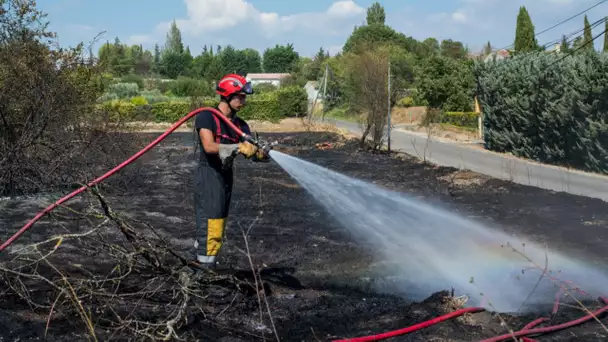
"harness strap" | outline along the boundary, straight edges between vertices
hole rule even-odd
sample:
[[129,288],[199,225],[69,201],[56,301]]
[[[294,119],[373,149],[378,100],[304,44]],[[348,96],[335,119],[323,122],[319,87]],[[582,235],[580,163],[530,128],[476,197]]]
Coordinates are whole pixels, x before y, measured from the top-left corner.
[[221,139],[224,138],[230,140],[235,143],[236,143],[240,142],[238,138],[234,138],[228,135],[222,133],[221,128],[221,124],[219,118],[217,118],[217,116],[212,114],[213,119],[214,119],[216,124],[215,141],[217,144],[221,143]]

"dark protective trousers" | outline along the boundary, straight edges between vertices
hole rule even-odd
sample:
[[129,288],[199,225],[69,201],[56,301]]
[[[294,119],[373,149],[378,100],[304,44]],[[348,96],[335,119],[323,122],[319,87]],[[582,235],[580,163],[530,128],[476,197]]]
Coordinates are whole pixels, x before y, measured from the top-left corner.
[[195,173],[195,179],[194,202],[197,231],[197,258],[200,263],[214,263],[222,246],[225,234],[226,221],[228,216],[232,193],[233,183],[233,172],[232,168],[220,171],[216,170],[205,163],[199,163]]

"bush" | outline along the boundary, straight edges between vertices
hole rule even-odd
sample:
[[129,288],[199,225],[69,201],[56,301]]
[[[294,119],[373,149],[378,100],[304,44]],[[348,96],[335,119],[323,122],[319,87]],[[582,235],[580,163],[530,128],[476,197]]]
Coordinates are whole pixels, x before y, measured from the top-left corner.
[[[192,102],[186,101],[160,102],[148,105],[136,105],[130,102],[122,101],[109,101],[100,106],[107,114],[110,120],[115,121],[152,120],[156,122],[176,122],[187,114],[196,107]],[[277,122],[283,118],[280,113],[278,101],[270,99],[253,99],[248,101],[247,105],[240,111],[238,116],[246,120],[259,120]],[[206,99],[201,104],[206,107],[215,107],[219,104],[217,99]]]
[[141,96],[138,96],[131,98],[130,103],[141,106],[142,105],[147,105],[148,103],[148,102],[145,97]]
[[139,90],[143,90],[144,88],[144,78],[139,75],[131,74],[121,78],[120,81],[122,83],[134,83],[138,85]]
[[103,95],[98,98],[98,102],[106,102],[120,99],[118,95],[115,93],[104,93]]
[[194,79],[180,76],[176,81],[170,82],[168,86],[168,90],[174,95],[180,97],[199,97],[211,95],[213,93],[211,86],[207,81]]
[[462,127],[477,128],[478,126],[478,118],[479,114],[474,112],[444,112],[441,118],[442,123],[450,124],[456,126]]
[[276,91],[278,88],[274,85],[271,83],[259,83],[261,84],[257,84],[254,86],[254,90],[256,94],[260,94],[272,92]]
[[145,90],[140,92],[140,96],[144,97],[149,105],[150,104],[161,102],[169,102],[170,98],[169,97],[164,95],[157,89],[153,90]]
[[294,86],[281,88],[276,92],[276,100],[278,100],[279,108],[279,114],[284,117],[290,117],[303,115],[307,113],[308,105],[308,95],[306,91],[303,87]]
[[477,94],[484,113],[484,139],[486,148],[500,152],[510,152],[515,155],[551,164],[567,166],[604,173],[608,173],[608,123],[605,116],[608,110],[608,66],[608,55],[592,52],[580,53],[558,62],[559,54],[530,54],[517,56],[508,60],[476,64],[475,71],[478,85]]
[[399,107],[408,108],[413,106],[414,105],[414,101],[413,97],[409,96],[407,96],[397,101],[397,106]]
[[139,94],[139,86],[135,83],[116,83],[108,86],[107,93],[113,93],[117,95],[119,99],[125,99],[130,98]]

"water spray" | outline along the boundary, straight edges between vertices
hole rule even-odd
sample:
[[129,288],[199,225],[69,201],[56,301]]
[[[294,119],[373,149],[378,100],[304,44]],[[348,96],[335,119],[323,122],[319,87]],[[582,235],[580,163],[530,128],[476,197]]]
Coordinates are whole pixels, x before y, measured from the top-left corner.
[[132,163],[154,147],[187,121],[201,112],[205,111],[209,111],[219,119],[228,125],[239,137],[240,141],[246,141],[256,146],[264,151],[264,153],[270,156],[269,152],[278,142],[268,142],[259,140],[256,133],[255,137],[245,133],[241,130],[227,117],[218,110],[211,107],[203,107],[192,111],[175,123],[166,131],[148,145],[129,158],[106,173],[55,202],[40,212],[7,240],[0,245],[0,254],[24,233],[34,225],[41,218],[59,206],[91,187],[100,183],[116,173],[123,168]]

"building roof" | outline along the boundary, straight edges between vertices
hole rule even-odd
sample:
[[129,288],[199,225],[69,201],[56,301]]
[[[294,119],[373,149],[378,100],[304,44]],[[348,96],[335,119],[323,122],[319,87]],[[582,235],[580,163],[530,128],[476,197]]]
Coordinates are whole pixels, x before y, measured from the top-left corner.
[[245,77],[248,79],[280,79],[286,77],[291,75],[287,73],[250,73]]
[[484,60],[486,62],[490,61],[491,60],[500,60],[508,58],[510,56],[510,52],[509,51],[505,49],[500,49],[502,50],[495,51],[489,54]]

